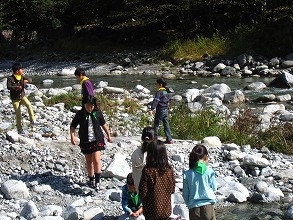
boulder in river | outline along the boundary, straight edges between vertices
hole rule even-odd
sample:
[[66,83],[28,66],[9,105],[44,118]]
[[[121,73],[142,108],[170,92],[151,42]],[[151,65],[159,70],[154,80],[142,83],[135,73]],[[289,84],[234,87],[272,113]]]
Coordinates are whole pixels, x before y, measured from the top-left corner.
[[293,75],[288,72],[284,71],[283,71],[280,75],[269,84],[269,87],[284,88],[289,88],[293,87]]

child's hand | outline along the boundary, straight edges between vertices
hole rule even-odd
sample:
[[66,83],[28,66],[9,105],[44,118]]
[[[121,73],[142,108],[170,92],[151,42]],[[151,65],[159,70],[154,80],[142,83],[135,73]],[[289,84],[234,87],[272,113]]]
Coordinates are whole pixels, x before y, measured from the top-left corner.
[[134,212],[130,212],[129,215],[129,216],[134,217],[135,217],[135,213]]
[[74,145],[76,145],[76,139],[75,138],[71,138],[71,143]]
[[148,115],[152,115],[153,113],[152,109],[151,111],[150,109],[148,112]]
[[138,212],[139,211],[135,212],[133,216],[136,217],[137,217],[141,214]]
[[106,138],[108,142],[112,143],[112,137],[110,136]]

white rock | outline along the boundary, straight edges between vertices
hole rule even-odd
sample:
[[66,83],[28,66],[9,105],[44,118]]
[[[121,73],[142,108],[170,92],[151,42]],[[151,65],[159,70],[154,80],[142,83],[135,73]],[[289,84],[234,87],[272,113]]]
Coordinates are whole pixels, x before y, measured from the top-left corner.
[[122,89],[124,88],[112,87],[107,87],[109,86],[103,88],[104,93],[110,94],[112,93],[117,94],[121,94],[126,93],[126,90]]
[[53,216],[62,216],[63,211],[62,207],[61,207],[57,205],[47,205],[45,206],[40,209],[40,213],[43,212],[47,211],[47,213],[50,213],[46,215]]
[[49,85],[54,83],[55,82],[51,79],[46,79],[41,82],[44,84]]
[[213,69],[213,72],[218,72],[223,70],[226,66],[225,64],[221,63],[217,64]]
[[251,166],[265,167],[269,166],[269,161],[265,158],[260,157],[255,155],[247,155],[246,157],[245,155],[243,162],[248,165]]
[[109,165],[103,173],[102,175],[105,177],[114,177],[121,180],[126,178],[129,172],[130,174],[131,170],[126,160],[125,156],[120,153],[116,153],[113,158]]
[[259,181],[255,186],[255,188],[258,192],[263,193],[266,191],[267,191],[268,187],[268,184],[267,183],[263,181]]
[[215,136],[211,136],[209,137],[205,137],[203,140],[203,144],[210,147],[221,147],[222,145],[222,144],[219,138]]
[[36,218],[38,216],[39,212],[37,208],[35,203],[32,201],[28,201],[24,206],[20,213],[20,217],[21,216],[29,220]]
[[193,102],[195,98],[199,96],[200,94],[200,90],[198,89],[187,89],[186,91],[182,96],[186,98],[187,102]]
[[134,89],[134,92],[141,93],[149,94],[152,92],[150,90],[141,85],[136,85]]
[[9,181],[5,181],[1,186],[1,190],[4,194],[7,199],[28,199],[30,196],[29,191],[25,183],[21,181],[13,180],[7,180]]
[[267,88],[266,84],[265,84],[262,82],[254,82],[246,86],[247,89],[255,91],[260,91]]
[[62,69],[61,73],[57,74],[61,76],[65,76],[72,75],[73,76],[76,69],[77,68],[65,68],[63,69]]
[[272,114],[280,110],[285,110],[285,106],[282,104],[272,104],[270,105],[269,105],[265,107],[264,106],[263,113],[268,113]]
[[103,210],[100,208],[92,207],[94,208],[91,208],[88,210],[84,212],[84,218],[82,219],[87,220],[102,220],[104,215]]

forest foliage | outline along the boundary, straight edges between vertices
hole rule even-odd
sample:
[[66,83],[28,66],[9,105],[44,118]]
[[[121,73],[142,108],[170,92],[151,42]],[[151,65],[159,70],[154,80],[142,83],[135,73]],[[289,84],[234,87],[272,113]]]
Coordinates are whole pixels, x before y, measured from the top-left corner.
[[[223,34],[229,34],[231,30],[237,30],[237,28],[244,26],[258,31],[256,37],[260,38],[259,42],[267,43],[269,41],[281,43],[281,47],[292,49],[293,21],[293,0],[238,0],[236,1],[226,0],[109,0],[7,0],[0,3],[0,30],[9,29],[14,30],[15,35],[21,31],[35,31],[39,34],[49,38],[59,33],[70,35],[75,35],[87,33],[91,36],[119,41],[132,41],[158,43],[166,43],[174,40],[191,39],[197,36],[212,36],[215,32],[219,32]],[[268,41],[268,36],[271,36]]]

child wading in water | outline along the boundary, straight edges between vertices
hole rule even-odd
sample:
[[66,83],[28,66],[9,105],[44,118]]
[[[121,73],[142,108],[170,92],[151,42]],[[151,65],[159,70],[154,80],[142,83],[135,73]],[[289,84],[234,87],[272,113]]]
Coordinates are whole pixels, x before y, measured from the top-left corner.
[[80,145],[81,152],[85,155],[86,163],[89,179],[89,186],[99,191],[99,186],[101,174],[101,165],[100,160],[101,150],[105,149],[104,135],[102,129],[103,129],[107,136],[107,140],[112,143],[112,138],[110,134],[104,118],[102,112],[98,108],[96,104],[96,99],[92,96],[88,96],[83,108],[77,112],[71,123],[70,127],[71,143],[76,146],[75,129],[79,124],[79,131]]
[[126,219],[128,216],[130,220],[131,219],[138,219],[138,217],[140,217],[139,219],[144,219],[144,217],[142,216],[140,216],[143,211],[143,207],[141,202],[140,201],[139,196],[137,192],[135,187],[133,178],[132,177],[132,173],[129,173],[127,177],[127,179],[126,186],[125,184],[122,188],[122,207],[126,214],[126,215],[120,217],[119,220]]
[[189,170],[183,172],[183,197],[185,202],[189,209],[189,218],[192,220],[215,220],[216,218],[213,204],[214,205],[216,201],[215,190],[216,192],[216,182],[215,173],[213,169],[206,166],[208,158],[208,153],[206,147],[202,145],[196,145],[192,150],[189,156]]

